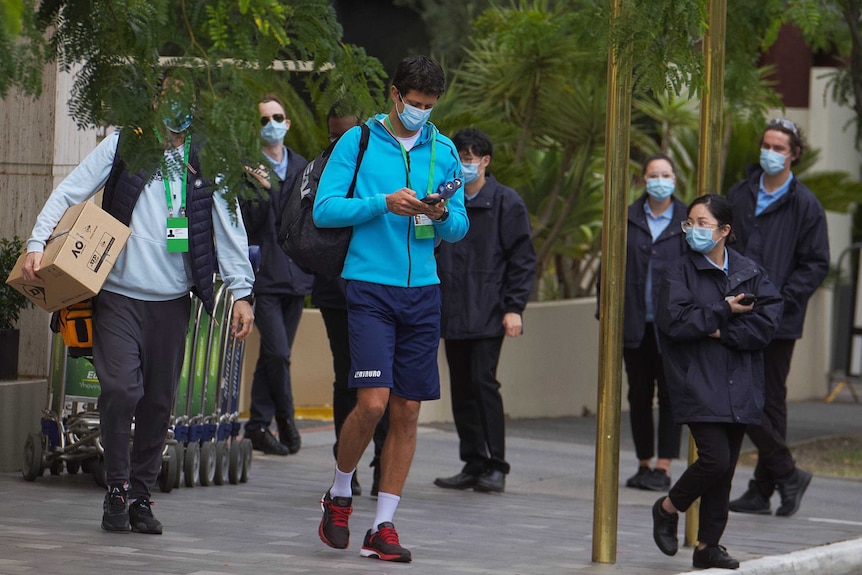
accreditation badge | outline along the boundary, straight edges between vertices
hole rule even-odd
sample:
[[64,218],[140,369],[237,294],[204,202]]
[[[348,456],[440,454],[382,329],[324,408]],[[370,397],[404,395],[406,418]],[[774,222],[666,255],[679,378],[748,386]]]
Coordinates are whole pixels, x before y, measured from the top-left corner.
[[169,253],[184,253],[189,251],[188,232],[188,218],[180,217],[169,217],[167,220],[167,230],[166,234],[167,242],[167,249]]
[[419,214],[414,217],[414,221],[415,235],[416,239],[433,239],[435,236],[435,231],[431,220],[426,214]]

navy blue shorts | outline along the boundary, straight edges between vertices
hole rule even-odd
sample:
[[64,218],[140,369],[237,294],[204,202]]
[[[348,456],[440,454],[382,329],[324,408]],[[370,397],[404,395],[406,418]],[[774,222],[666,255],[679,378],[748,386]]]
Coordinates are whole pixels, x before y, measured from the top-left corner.
[[435,400],[441,398],[437,358],[440,336],[441,294],[439,285],[410,288],[388,286],[358,281],[347,281],[346,291],[350,346],[352,367],[348,383],[351,388],[370,387],[388,387],[395,396],[416,401]]

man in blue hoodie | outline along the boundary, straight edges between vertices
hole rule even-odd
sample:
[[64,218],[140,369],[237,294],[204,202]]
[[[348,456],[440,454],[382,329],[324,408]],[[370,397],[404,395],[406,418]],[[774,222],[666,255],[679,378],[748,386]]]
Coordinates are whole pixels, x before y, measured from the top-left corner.
[[421,402],[440,398],[437,356],[440,334],[441,295],[434,251],[436,241],[456,242],[465,236],[469,226],[461,190],[443,201],[437,189],[462,177],[458,152],[451,140],[441,134],[427,119],[446,85],[443,70],[435,60],[419,55],[399,61],[389,93],[393,106],[389,113],[369,118],[370,140],[357,176],[354,197],[345,197],[355,172],[361,127],[351,128],[337,143],[321,177],[314,208],[314,222],[321,227],[353,227],[353,234],[341,276],[347,281],[346,290],[352,369],[349,385],[357,389],[357,404],[346,420],[340,434],[334,483],[321,500],[323,515],[319,528],[320,539],[332,548],[345,549],[349,543],[348,520],[352,512],[351,477],[388,404],[390,409],[390,429],[382,452],[382,472],[375,519],[366,533],[360,555],[390,561],[411,562],[411,552],[402,547],[392,522],[415,451],[418,416]]

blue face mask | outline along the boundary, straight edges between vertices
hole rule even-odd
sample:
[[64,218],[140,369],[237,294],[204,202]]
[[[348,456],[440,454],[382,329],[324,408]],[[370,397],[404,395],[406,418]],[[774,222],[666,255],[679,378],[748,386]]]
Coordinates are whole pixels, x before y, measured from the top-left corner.
[[261,139],[270,145],[275,145],[282,142],[288,130],[286,120],[282,122],[277,122],[271,119],[266,125],[261,128]]
[[172,132],[177,133],[181,133],[188,129],[192,122],[193,117],[191,111],[184,109],[182,105],[178,102],[172,102],[170,105],[170,115],[163,118],[164,125]]
[[685,235],[686,240],[691,249],[702,254],[705,254],[709,252],[716,246],[717,242],[712,239],[712,235],[713,229],[697,227],[692,227]]
[[469,184],[477,180],[479,176],[478,169],[479,163],[468,164],[462,163],[462,171],[464,179],[465,184]]
[[404,102],[399,94],[399,98],[404,106],[404,110],[398,114],[399,119],[407,130],[412,131],[418,130],[427,123],[430,117],[432,109],[422,110],[416,107],[410,105]]
[[772,150],[761,149],[760,160],[760,165],[768,175],[774,176],[781,172],[784,168],[785,160],[788,157]]
[[659,200],[663,200],[672,195],[675,189],[675,181],[669,178],[651,178],[646,181],[646,190],[649,195],[655,199]]

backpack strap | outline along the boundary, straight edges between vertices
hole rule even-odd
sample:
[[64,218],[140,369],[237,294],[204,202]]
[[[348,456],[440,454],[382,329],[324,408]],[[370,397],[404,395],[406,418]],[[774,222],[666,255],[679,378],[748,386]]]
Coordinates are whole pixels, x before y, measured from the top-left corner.
[[351,199],[353,196],[360,166],[368,146],[370,130],[367,124],[361,124],[361,134],[357,159],[356,168],[354,172],[353,178],[346,197]]

